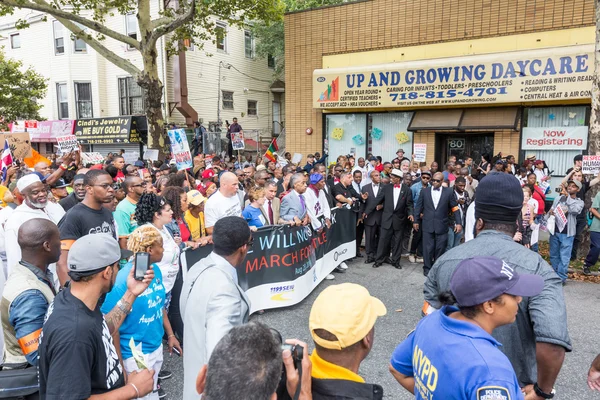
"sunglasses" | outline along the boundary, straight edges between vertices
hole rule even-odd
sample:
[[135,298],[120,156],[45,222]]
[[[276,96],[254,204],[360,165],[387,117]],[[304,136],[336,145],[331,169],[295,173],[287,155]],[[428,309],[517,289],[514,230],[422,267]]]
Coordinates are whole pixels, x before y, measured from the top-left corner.
[[428,180],[432,179],[428,176],[422,176],[422,179]]
[[441,180],[437,179],[431,179],[432,182],[441,182]]

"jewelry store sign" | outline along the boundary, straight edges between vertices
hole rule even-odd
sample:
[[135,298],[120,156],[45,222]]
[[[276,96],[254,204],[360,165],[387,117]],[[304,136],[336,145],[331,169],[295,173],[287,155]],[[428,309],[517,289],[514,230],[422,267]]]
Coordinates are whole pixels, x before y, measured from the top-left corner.
[[347,68],[315,70],[313,74],[313,107],[323,109],[366,108],[414,108],[432,106],[509,103],[521,103],[583,99],[591,99],[592,76],[594,67],[593,44],[559,48],[474,56],[461,57]]

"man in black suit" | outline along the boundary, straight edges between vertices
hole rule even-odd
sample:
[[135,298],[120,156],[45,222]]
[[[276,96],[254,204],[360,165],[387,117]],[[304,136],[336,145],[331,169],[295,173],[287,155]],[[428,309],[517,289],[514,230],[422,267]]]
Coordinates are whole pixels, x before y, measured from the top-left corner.
[[333,198],[331,186],[330,188],[328,183],[327,176],[327,169],[325,165],[321,164],[316,164],[314,167],[314,172],[321,174],[323,177],[323,179],[327,184],[324,185],[323,190],[327,199],[330,208],[334,208],[336,203]]
[[333,171],[333,177],[329,178],[327,181],[327,185],[329,188],[331,192],[333,192],[335,185],[340,182],[342,171],[343,173],[343,168],[340,164],[336,164]]
[[[363,186],[360,192],[364,194],[366,193],[368,197],[363,204],[363,209],[362,213],[365,232],[365,245],[367,257],[365,264],[374,262],[375,260],[380,233],[383,205],[379,204],[375,204],[379,192],[383,189],[380,183],[381,179],[380,172],[373,170],[370,174],[371,183]],[[373,210],[367,219],[365,210],[371,207],[374,203],[374,212]]]
[[459,207],[455,196],[452,189],[441,186],[444,179],[442,172],[438,172],[433,175],[431,182],[431,186],[422,190],[414,210],[414,221],[413,228],[417,231],[422,228],[423,253],[424,263],[424,275],[427,276],[433,264],[444,252],[446,248],[448,239],[448,228],[449,224],[448,215],[452,211],[455,221],[455,226],[454,230],[457,234],[462,231],[462,224]]
[[383,203],[383,209],[380,235],[375,263],[373,264],[373,268],[378,268],[389,256],[391,246],[392,254],[390,258],[390,262],[396,269],[401,269],[400,261],[402,249],[403,236],[405,231],[404,226],[406,219],[413,221],[413,207],[412,194],[409,186],[402,184],[402,180],[403,172],[397,169],[393,169],[391,173],[391,184],[380,189],[376,199],[365,211],[367,220],[371,214],[375,211],[377,205]]

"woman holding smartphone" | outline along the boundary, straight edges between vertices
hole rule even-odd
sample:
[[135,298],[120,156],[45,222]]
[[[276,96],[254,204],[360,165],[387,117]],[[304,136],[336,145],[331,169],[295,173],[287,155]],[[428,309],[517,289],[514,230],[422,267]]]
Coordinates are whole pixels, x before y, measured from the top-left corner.
[[[141,370],[134,359],[129,341],[133,339],[138,350],[143,354],[148,368],[155,370],[154,383],[154,391],[145,397],[145,399],[158,399],[158,375],[163,362],[163,354],[162,339],[165,332],[167,333],[169,350],[172,354],[174,348],[181,352],[181,345],[173,333],[167,314],[163,312],[165,303],[166,293],[161,270],[155,266],[163,259],[163,239],[159,231],[150,225],[145,225],[136,229],[128,238],[127,246],[134,254],[133,258],[118,273],[113,288],[107,295],[101,309],[104,314],[108,313],[119,301],[127,289],[127,278],[132,268],[138,267],[143,270],[154,268],[155,277],[146,290],[136,299],[118,331],[117,338],[119,344],[117,348],[123,361],[123,366],[127,373]],[[138,275],[136,270],[134,276]]]

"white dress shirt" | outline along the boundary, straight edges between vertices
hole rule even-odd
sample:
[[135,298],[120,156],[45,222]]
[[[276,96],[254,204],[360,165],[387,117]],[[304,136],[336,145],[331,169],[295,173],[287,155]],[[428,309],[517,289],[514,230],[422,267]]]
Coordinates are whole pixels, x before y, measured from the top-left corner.
[[441,187],[437,190],[435,190],[432,186],[432,197],[434,205],[434,208],[437,209],[441,197],[441,193],[442,189]]
[[394,205],[394,209],[396,208],[397,204],[401,191],[401,184],[399,184],[397,188],[396,185],[394,185],[393,192]]
[[372,189],[375,197],[377,197],[380,185],[378,183],[377,185],[373,184],[372,185]]
[[357,184],[356,182],[352,181],[352,185],[355,191],[360,195],[361,191],[361,185]]

